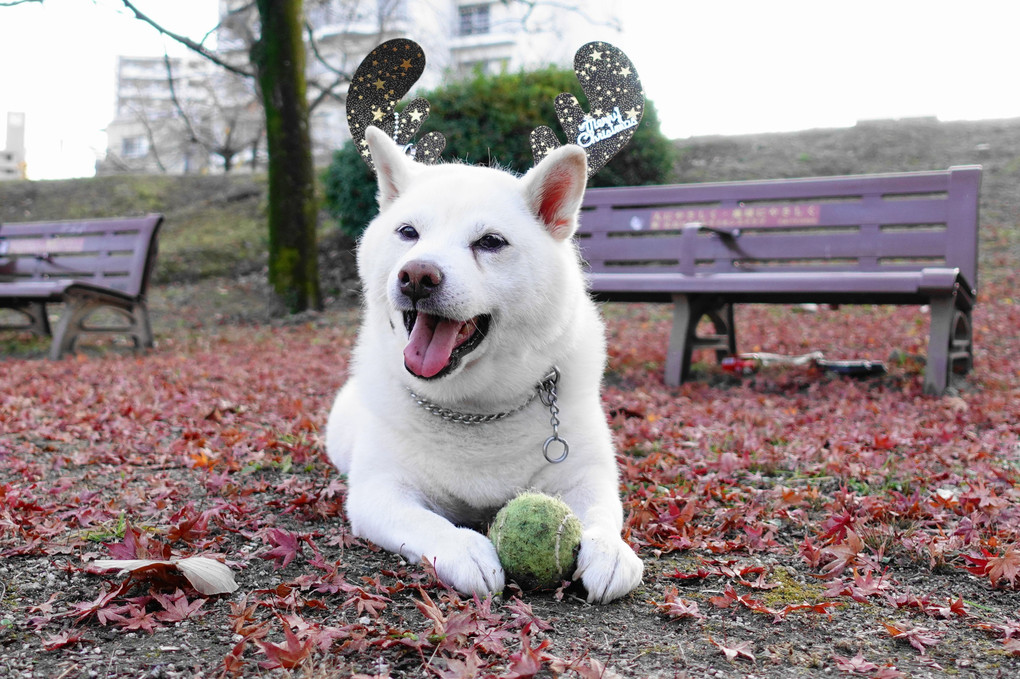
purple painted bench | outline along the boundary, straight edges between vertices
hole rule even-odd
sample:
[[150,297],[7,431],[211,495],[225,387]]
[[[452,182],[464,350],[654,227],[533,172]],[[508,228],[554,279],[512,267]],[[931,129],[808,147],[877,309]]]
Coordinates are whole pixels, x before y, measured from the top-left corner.
[[[40,335],[53,336],[49,357],[56,359],[73,350],[81,333],[123,334],[131,337],[137,349],[153,347],[153,340],[146,304],[146,294],[157,250],[157,234],[163,218],[159,214],[136,218],[117,218],[76,221],[0,224],[0,307],[16,310],[25,322],[0,325],[3,330],[30,330]],[[113,309],[127,324],[90,325],[88,317],[101,308]],[[47,303],[65,303],[56,332],[51,332],[46,307]]]
[[[967,372],[973,363],[971,315],[977,292],[977,237],[980,166],[960,166],[941,171],[798,179],[594,189],[585,194],[578,242],[588,266],[592,295],[606,301],[672,302],[675,309],[664,379],[673,386],[688,379],[693,349],[714,349],[719,359],[737,352],[732,305],[739,303],[914,304],[931,306],[931,322],[924,390],[938,395],[947,388],[952,371]],[[703,316],[711,320],[716,334],[699,337],[696,329]]]

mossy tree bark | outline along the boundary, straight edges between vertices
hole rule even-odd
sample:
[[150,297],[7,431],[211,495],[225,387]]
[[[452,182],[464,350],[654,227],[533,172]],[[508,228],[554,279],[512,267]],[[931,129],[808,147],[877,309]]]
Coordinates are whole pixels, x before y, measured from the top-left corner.
[[317,208],[315,198],[315,182],[309,126],[309,109],[306,95],[305,52],[302,36],[303,0],[256,0],[261,23],[260,39],[253,45],[251,57],[264,103],[268,152],[268,181],[269,281],[282,301],[291,312],[321,308],[318,272],[316,237]]

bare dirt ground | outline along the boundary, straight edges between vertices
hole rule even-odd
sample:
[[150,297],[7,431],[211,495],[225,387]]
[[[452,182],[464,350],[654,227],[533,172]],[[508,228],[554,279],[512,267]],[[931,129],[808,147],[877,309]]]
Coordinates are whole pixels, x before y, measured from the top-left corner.
[[[909,361],[884,377],[856,383],[797,370],[772,370],[741,380],[706,367],[700,380],[671,391],[658,378],[668,321],[664,308],[608,306],[613,353],[605,402],[619,442],[630,539],[646,562],[645,582],[634,594],[607,606],[587,605],[577,585],[550,594],[509,590],[489,601],[470,601],[442,589],[426,569],[350,537],[342,516],[343,484],[323,458],[318,431],[335,388],[341,384],[357,311],[340,309],[292,322],[209,325],[198,320],[258,315],[259,285],[221,283],[161,290],[157,296],[161,347],[145,358],[102,345],[58,365],[29,357],[3,362],[0,419],[7,432],[0,447],[0,607],[0,672],[12,677],[371,676],[414,677],[482,676],[773,677],[836,675],[879,677],[1014,677],[1019,670],[1020,599],[1015,572],[993,580],[968,557],[1016,558],[1019,371],[998,375],[987,360],[953,397],[920,397],[920,369]],[[749,343],[769,342],[792,354],[804,342],[828,351],[886,351],[868,344],[867,312],[804,315],[793,309],[749,309],[739,321]],[[130,548],[137,557],[164,549],[176,556],[214,554],[232,568],[240,588],[230,595],[202,596],[178,582],[144,579],[120,592],[121,576],[96,573],[87,563]],[[882,315],[893,346],[914,350],[925,335],[912,308]],[[1020,321],[1011,298],[1000,298],[980,327]],[[1016,339],[1000,337],[984,346],[1014,361],[1020,354]]]
[[[1016,263],[1020,250],[1020,124],[918,127],[905,136],[888,127],[696,142],[688,147],[679,169],[687,180],[946,167],[952,163],[983,162],[981,294],[975,316],[976,368],[942,399],[920,393],[928,321],[924,310],[861,307],[811,313],[787,306],[738,309],[741,350],[794,354],[820,350],[832,358],[887,358],[889,374],[856,382],[801,368],[769,368],[740,379],[705,363],[693,382],[671,390],[661,380],[669,310],[644,305],[606,306],[611,354],[604,403],[618,443],[628,539],[646,563],[644,582],[633,594],[608,606],[589,606],[576,584],[555,592],[521,592],[512,587],[490,600],[467,600],[439,587],[425,564],[411,564],[350,536],[343,514],[344,484],[324,459],[319,432],[332,396],[343,381],[357,317],[348,277],[331,268],[335,301],[326,313],[274,318],[259,275],[187,282],[165,278],[152,297],[159,346],[141,357],[117,345],[92,344],[77,358],[54,363],[43,360],[46,344],[18,334],[0,340],[0,677],[613,677],[1011,677],[1020,675],[1020,311]],[[239,588],[230,594],[204,595],[165,568],[134,579],[89,567],[95,559],[134,557],[182,558],[202,554],[228,565]],[[335,251],[326,261],[349,263],[349,256]]]

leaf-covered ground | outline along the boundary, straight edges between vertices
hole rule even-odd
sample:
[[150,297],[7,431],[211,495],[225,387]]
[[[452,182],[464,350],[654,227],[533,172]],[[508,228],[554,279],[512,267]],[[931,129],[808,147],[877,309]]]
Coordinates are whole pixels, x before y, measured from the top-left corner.
[[[340,310],[286,324],[209,322],[232,317],[214,304],[244,289],[177,287],[160,292],[158,349],[144,356],[102,346],[57,363],[35,358],[46,346],[7,335],[0,374],[0,675],[15,677],[321,677],[354,674],[384,677],[818,676],[1016,676],[1020,667],[1020,310],[1015,274],[985,287],[975,315],[976,368],[951,395],[936,399],[920,393],[928,317],[916,307],[848,307],[811,312],[789,307],[744,307],[737,310],[740,348],[796,355],[818,349],[831,358],[894,358],[887,375],[854,382],[804,368],[771,367],[738,379],[707,363],[695,381],[672,390],[660,378],[670,316],[664,306],[607,306],[611,352],[604,402],[618,441],[628,539],[646,562],[645,582],[631,596],[607,606],[589,607],[574,588],[525,594],[511,587],[494,599],[470,600],[443,589],[423,564],[407,563],[351,536],[343,518],[344,483],[324,459],[320,432],[332,397],[344,378],[358,312]],[[152,568],[131,578],[89,566],[97,558],[175,558],[209,556],[230,566],[239,588],[231,594],[203,596],[171,569]]]

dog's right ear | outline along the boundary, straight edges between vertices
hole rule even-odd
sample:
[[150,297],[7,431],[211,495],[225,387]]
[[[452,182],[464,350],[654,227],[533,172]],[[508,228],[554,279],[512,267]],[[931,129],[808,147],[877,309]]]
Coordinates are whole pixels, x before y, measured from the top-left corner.
[[585,152],[577,145],[566,145],[551,152],[524,176],[525,198],[532,212],[556,240],[565,240],[571,237],[578,227],[577,217],[583,198],[587,177],[587,165]]
[[406,188],[414,171],[414,163],[395,142],[388,137],[386,133],[375,127],[368,127],[365,133],[365,138],[377,176],[378,188],[377,199],[381,210],[385,210],[391,203],[397,199]]

